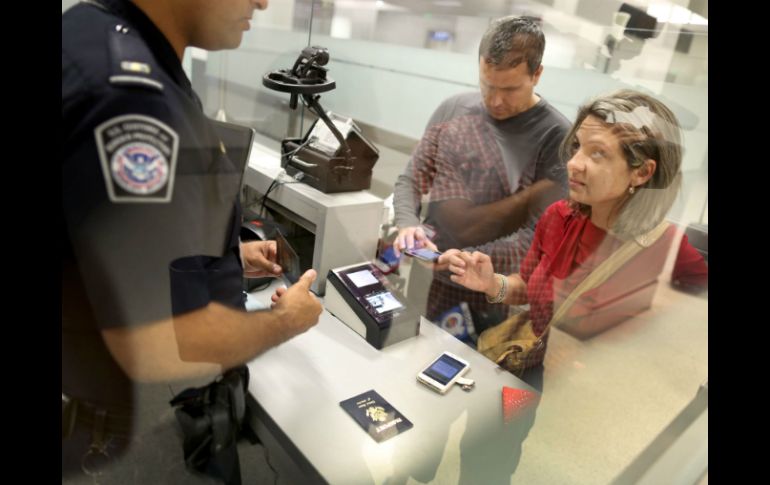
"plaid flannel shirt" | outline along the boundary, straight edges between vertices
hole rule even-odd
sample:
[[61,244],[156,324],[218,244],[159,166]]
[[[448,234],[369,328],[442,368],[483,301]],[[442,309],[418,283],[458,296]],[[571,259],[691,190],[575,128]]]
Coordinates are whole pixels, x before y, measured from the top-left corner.
[[[453,199],[466,199],[477,205],[488,204],[512,195],[500,148],[483,115],[476,114],[457,117],[429,128],[415,152],[413,159],[413,177],[422,194],[430,193],[430,202],[436,202]],[[429,295],[428,306],[426,313],[427,319],[434,320],[445,311],[464,300],[475,313],[499,313],[499,318],[504,319],[508,312],[499,305],[489,304],[483,294],[463,288],[449,280],[449,272],[435,272]],[[505,274],[516,273],[532,239],[534,222],[508,236],[474,248],[489,255],[496,271]],[[532,183],[532,175],[524,176],[519,190]],[[436,243],[442,244],[441,228],[438,228]]]

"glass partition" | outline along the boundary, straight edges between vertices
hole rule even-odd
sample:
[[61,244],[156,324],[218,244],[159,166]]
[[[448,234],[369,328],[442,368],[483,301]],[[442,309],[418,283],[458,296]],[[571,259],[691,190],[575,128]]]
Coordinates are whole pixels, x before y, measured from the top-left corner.
[[[657,473],[655,465],[665,459],[675,464],[666,470],[680,482],[698,483],[707,471],[708,443],[676,448],[671,443],[696,426],[707,426],[708,336],[708,287],[687,287],[673,278],[681,261],[680,242],[686,233],[694,252],[707,259],[708,218],[708,0],[675,1],[637,0],[632,4],[603,0],[387,0],[272,0],[267,11],[258,11],[238,50],[211,52],[188,48],[183,64],[209,116],[255,127],[263,144],[277,151],[283,138],[304,136],[314,118],[300,106],[292,111],[288,94],[268,90],[261,84],[264,73],[291,67],[304,46],[325,46],[329,52],[328,75],[336,81],[336,89],[320,95],[323,108],[353,119],[380,151],[369,192],[386,199],[430,126],[430,118],[445,99],[458,94],[479,91],[478,43],[493,19],[508,15],[525,15],[536,19],[546,38],[542,75],[534,91],[573,123],[579,107],[592,97],[624,88],[644,92],[665,104],[678,118],[682,136],[681,187],[665,217],[674,231],[645,284],[596,298],[595,307],[586,314],[587,321],[609,308],[617,314],[584,333],[557,326],[551,329],[542,373],[542,393],[515,457],[500,454],[505,463],[488,463],[476,482],[462,473],[474,452],[474,443],[447,441],[446,459],[437,463],[432,478],[461,475],[465,483],[605,483],[637,479],[645,473]],[[399,272],[405,288],[428,299],[433,274],[404,258]],[[427,214],[435,193],[422,193],[423,217]],[[393,220],[383,229],[383,238],[390,243],[395,236]],[[527,311],[527,306],[505,307],[509,314]],[[685,419],[687,409],[699,409],[698,414]],[[570,291],[549,289],[564,298]],[[451,454],[452,446],[460,446],[461,454]],[[618,303],[629,297],[628,308]]]
[[[204,74],[197,76],[196,88],[202,96],[207,112],[213,116],[219,113],[254,126],[260,132],[276,140],[289,136],[302,136],[301,110],[288,110],[288,95],[263,88],[261,78],[267,72],[291,67],[302,48],[312,43],[330,49],[329,76],[335,80],[338,88],[320,97],[324,108],[353,118],[384,151],[375,169],[372,192],[386,198],[434,109],[448,96],[478,89],[477,44],[492,18],[509,14],[528,15],[539,18],[546,37],[543,74],[536,91],[572,120],[579,105],[593,95],[621,88],[641,89],[657,96],[674,110],[683,126],[686,148],[683,163],[684,187],[671,216],[681,223],[707,222],[708,39],[707,18],[674,3],[651,3],[647,10],[660,19],[651,38],[624,35],[626,18],[619,12],[620,2],[497,2],[484,2],[481,9],[458,2],[393,2],[351,0],[340,2],[274,2],[267,11],[256,13],[254,25],[238,50],[205,53]],[[699,12],[707,14],[707,4]]]
[[[690,241],[707,254],[708,195],[708,2],[637,2],[632,6],[616,2],[590,0],[524,1],[312,1],[273,2],[267,11],[256,13],[257,25],[246,35],[240,50],[209,54],[205,64],[206,110],[213,116],[223,110],[229,118],[250,124],[274,142],[274,149],[283,137],[302,136],[308,127],[300,112],[288,109],[289,95],[264,89],[260,77],[270,70],[290,68],[303,47],[311,45],[329,48],[328,75],[336,81],[336,89],[320,96],[323,108],[354,119],[380,150],[370,191],[383,198],[390,195],[437,107],[450,96],[479,90],[478,43],[492,19],[506,15],[526,15],[538,19],[546,38],[543,73],[535,91],[573,122],[579,106],[594,96],[623,88],[645,91],[668,106],[680,121],[683,136],[682,187],[666,219],[689,233]],[[542,398],[510,483],[606,483],[629,474],[628,467],[650,469],[650,446],[655,457],[668,451],[657,438],[694,399],[699,388],[708,378],[708,342],[707,292],[685,293],[671,284],[679,238],[672,245],[650,297],[649,307],[594,335],[582,338],[556,328],[552,331],[545,360]],[[430,276],[409,275],[410,264],[400,265],[407,288],[431,284]],[[688,450],[695,457],[707,456],[707,450]],[[695,473],[683,466],[678,473]],[[426,207],[431,195],[423,195]]]

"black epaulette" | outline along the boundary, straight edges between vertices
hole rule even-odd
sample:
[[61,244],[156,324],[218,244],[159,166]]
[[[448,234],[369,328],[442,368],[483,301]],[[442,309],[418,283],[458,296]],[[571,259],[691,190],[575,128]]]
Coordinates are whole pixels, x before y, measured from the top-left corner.
[[117,22],[110,30],[108,37],[108,42],[112,66],[110,71],[109,82],[113,85],[148,88],[154,90],[161,91],[165,88],[158,76],[160,69],[155,62],[149,49],[144,42],[131,27]]

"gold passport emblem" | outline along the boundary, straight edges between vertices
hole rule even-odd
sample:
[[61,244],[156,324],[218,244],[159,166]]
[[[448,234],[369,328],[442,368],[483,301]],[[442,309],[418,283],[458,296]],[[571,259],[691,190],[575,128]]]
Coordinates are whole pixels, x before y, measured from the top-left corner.
[[371,406],[366,409],[366,414],[372,421],[379,422],[383,422],[387,420],[387,414],[383,408],[379,406]]
[[121,67],[124,71],[145,73],[148,74],[150,73],[150,66],[146,63],[127,61],[121,61]]

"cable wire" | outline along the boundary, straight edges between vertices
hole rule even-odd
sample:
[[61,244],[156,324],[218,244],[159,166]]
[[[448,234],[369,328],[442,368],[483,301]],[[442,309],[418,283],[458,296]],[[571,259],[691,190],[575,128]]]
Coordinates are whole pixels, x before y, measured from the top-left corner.
[[262,198],[261,201],[259,213],[260,217],[266,217],[265,206],[267,200],[270,193],[275,189],[283,185],[295,183],[299,183],[299,180],[292,179],[285,181],[279,181],[280,177],[283,173],[283,171],[280,175],[273,180],[265,193]]

